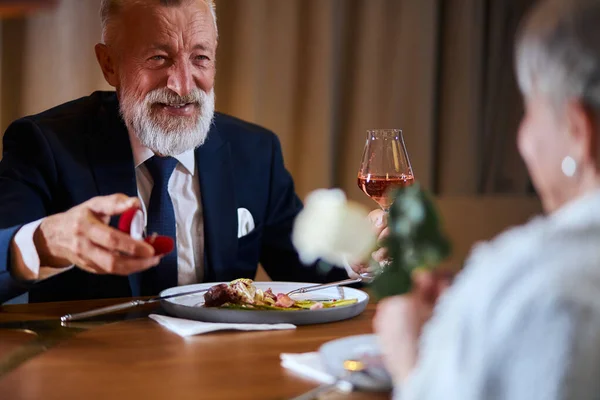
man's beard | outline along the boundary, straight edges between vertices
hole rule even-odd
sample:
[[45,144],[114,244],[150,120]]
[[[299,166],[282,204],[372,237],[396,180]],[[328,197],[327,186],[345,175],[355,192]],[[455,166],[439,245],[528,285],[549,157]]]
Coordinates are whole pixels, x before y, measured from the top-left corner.
[[[214,88],[208,93],[196,88],[187,95],[182,97],[167,88],[159,88],[148,93],[142,101],[138,101],[133,93],[126,88],[121,91],[120,100],[121,114],[127,127],[139,140],[142,145],[163,156],[174,156],[196,148],[202,145],[206,139],[211,126],[214,115],[215,101]],[[189,104],[196,108],[194,115],[188,116],[180,116],[172,115],[161,109],[165,105],[173,106]]]

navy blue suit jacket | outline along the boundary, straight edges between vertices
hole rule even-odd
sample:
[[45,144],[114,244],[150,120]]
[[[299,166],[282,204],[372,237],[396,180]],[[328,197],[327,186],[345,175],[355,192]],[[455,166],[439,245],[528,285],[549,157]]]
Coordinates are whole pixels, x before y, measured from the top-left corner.
[[[90,96],[67,103],[37,115],[20,119],[11,124],[4,136],[3,158],[0,164],[0,303],[28,290],[30,302],[73,300],[131,296],[136,290],[136,282],[130,277],[91,274],[75,268],[38,283],[16,281],[10,272],[10,243],[18,229],[25,224],[52,214],[63,212],[95,196],[119,193],[136,196],[137,190],[133,157],[126,128],[118,112],[118,102],[114,92],[95,92]],[[285,168],[278,138],[270,131],[217,112],[206,143],[196,150],[196,155],[203,210],[205,237],[204,277],[206,282],[227,281],[242,277],[254,278],[259,261],[274,280],[318,282],[344,278],[344,270],[334,270],[324,276],[314,267],[302,266],[291,243],[291,232],[294,219],[303,206],[295,193],[292,178]],[[246,236],[237,239],[237,210],[240,206],[248,209],[254,217],[256,229]]]

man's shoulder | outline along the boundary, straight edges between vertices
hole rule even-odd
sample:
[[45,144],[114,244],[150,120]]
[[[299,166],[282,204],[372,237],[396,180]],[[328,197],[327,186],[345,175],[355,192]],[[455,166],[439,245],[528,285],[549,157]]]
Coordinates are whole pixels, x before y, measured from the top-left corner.
[[44,128],[64,127],[70,125],[76,126],[84,123],[88,123],[91,117],[96,116],[102,108],[108,106],[113,107],[117,104],[116,93],[107,91],[96,91],[89,95],[61,104],[39,113],[26,116],[15,122],[26,121],[31,121]]
[[221,135],[230,142],[237,143],[271,143],[276,137],[275,133],[268,129],[259,125],[252,123],[224,113],[216,112],[214,118],[213,122],[219,133]]

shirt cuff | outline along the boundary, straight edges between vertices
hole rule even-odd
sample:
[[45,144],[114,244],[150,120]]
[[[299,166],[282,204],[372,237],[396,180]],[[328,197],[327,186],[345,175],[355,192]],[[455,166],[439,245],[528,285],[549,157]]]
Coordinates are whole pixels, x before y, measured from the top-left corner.
[[47,279],[53,276],[71,269],[73,266],[62,268],[41,267],[38,253],[34,243],[34,235],[37,229],[43,220],[41,219],[25,225],[18,231],[14,237],[14,250],[16,254],[13,254],[12,260],[11,271],[14,277],[19,280],[30,281],[39,281]]

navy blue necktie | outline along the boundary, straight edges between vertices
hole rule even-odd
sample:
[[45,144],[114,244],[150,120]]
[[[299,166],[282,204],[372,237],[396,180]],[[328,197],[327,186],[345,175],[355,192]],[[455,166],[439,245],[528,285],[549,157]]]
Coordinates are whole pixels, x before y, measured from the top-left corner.
[[176,224],[175,215],[172,201],[168,191],[168,182],[178,162],[177,160],[171,157],[165,157],[153,156],[144,163],[153,178],[154,182],[147,211],[147,223],[146,234],[149,236],[155,233],[159,235],[168,236],[175,240],[175,247],[173,251],[163,257],[159,265],[146,271],[142,274],[141,295],[146,296],[158,295],[160,291],[177,285],[177,257]]

